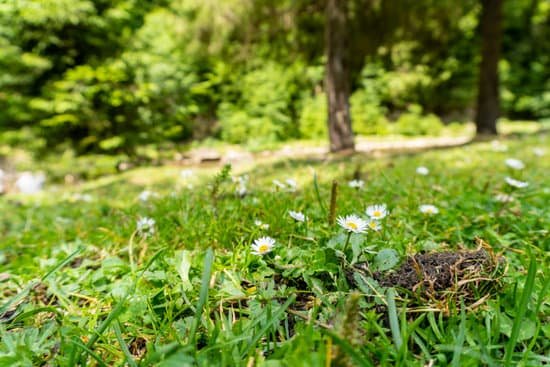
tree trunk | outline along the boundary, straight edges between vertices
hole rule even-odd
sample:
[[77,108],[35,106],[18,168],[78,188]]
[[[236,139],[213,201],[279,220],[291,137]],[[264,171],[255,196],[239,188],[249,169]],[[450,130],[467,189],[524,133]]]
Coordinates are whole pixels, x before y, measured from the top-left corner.
[[328,100],[328,127],[330,143],[330,151],[334,152],[354,149],[353,133],[351,127],[351,123],[349,103],[350,88],[349,83],[349,58],[348,54],[349,44],[348,40],[347,9],[347,2],[350,0],[328,0],[326,10],[325,42],[327,62],[326,67],[325,84]]
[[482,0],[481,28],[482,48],[482,57],[479,72],[479,80],[477,106],[475,121],[476,125],[476,131],[478,135],[493,135],[497,133],[496,123],[499,116],[499,88],[498,63],[500,55],[502,6],[502,0]]

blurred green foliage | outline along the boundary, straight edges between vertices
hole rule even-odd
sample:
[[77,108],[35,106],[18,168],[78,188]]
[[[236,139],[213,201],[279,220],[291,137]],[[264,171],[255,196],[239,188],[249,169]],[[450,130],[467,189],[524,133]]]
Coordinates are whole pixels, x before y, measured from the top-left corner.
[[[214,137],[233,143],[259,144],[298,138],[326,137],[326,102],[323,87],[324,2],[312,0],[223,0],[4,0],[0,5],[0,117],[0,143],[22,144],[39,153],[69,148],[80,154],[90,152],[133,155],[141,145]],[[479,38],[477,32],[480,4],[475,0],[457,2],[449,0],[405,0],[398,2],[353,0],[350,28],[353,38],[350,48],[352,68],[351,112],[356,133],[381,135],[396,132],[409,135],[439,133],[443,121],[470,118],[476,95]],[[513,118],[538,119],[550,117],[550,3],[536,0],[518,0],[505,2],[503,58],[501,62],[503,115]]]

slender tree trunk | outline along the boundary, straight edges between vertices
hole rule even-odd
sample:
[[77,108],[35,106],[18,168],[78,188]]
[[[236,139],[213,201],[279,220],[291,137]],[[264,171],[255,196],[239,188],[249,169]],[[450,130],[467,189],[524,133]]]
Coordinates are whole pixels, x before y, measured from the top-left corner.
[[327,0],[326,15],[325,42],[327,62],[326,67],[325,84],[328,100],[328,127],[331,152],[354,149],[353,133],[351,127],[351,123],[349,103],[350,88],[349,83],[349,58],[348,54],[349,44],[348,40],[347,7],[348,0]]
[[477,106],[475,121],[476,125],[476,130],[478,135],[493,135],[497,133],[496,122],[499,116],[499,88],[498,63],[500,56],[502,6],[502,0],[482,0],[481,28],[482,48],[482,57],[479,72],[479,80]]

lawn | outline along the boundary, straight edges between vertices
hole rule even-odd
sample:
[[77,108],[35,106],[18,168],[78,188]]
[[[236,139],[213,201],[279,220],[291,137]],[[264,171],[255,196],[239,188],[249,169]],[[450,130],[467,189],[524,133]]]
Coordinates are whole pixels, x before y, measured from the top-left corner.
[[[507,139],[498,144],[487,142],[473,143],[463,147],[400,155],[335,157],[328,159],[275,159],[255,166],[182,168],[173,166],[140,168],[71,186],[52,186],[38,196],[0,196],[0,366],[60,365],[128,366],[325,366],[332,365],[435,366],[538,366],[550,363],[549,238],[550,160],[550,136],[541,134]],[[364,187],[349,187],[352,179],[362,180]],[[433,263],[431,270],[424,267],[426,258]],[[385,207],[366,209],[379,203]],[[438,274],[448,276],[443,283]]]

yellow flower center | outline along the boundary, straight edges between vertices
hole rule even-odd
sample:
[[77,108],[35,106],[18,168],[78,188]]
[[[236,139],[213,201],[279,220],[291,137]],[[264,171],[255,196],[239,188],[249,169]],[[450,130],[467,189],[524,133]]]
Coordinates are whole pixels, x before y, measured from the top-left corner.
[[264,253],[269,251],[269,245],[265,244],[261,244],[258,248],[258,252],[260,253]]
[[347,222],[347,226],[352,229],[355,230],[359,229],[358,228],[357,224],[353,222]]
[[379,217],[383,214],[379,211],[377,210],[373,212],[373,216],[375,217]]
[[377,224],[376,226],[376,222],[370,222],[369,224],[370,228],[376,228]]

